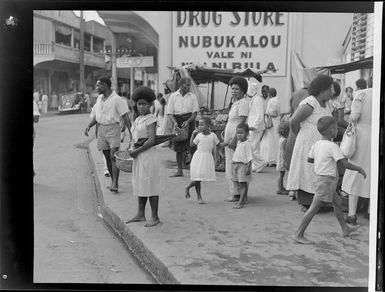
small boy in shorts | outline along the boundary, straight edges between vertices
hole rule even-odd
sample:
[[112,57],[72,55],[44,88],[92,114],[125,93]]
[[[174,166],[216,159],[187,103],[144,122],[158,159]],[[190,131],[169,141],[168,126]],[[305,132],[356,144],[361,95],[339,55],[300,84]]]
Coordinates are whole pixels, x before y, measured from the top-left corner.
[[249,129],[248,125],[246,123],[242,123],[237,126],[236,131],[236,135],[229,144],[229,147],[235,149],[232,159],[232,180],[234,184],[234,190],[239,190],[240,198],[233,208],[234,209],[239,209],[244,207],[244,204],[248,204],[247,198],[248,188],[248,184],[251,180],[251,162],[253,158],[251,145],[247,138],[248,137]]
[[342,234],[345,238],[360,227],[358,226],[350,226],[346,224],[339,201],[337,199],[336,190],[338,182],[338,170],[343,171],[346,169],[357,171],[366,179],[366,172],[360,167],[349,163],[336,143],[331,141],[337,136],[338,132],[337,121],[332,117],[326,116],[319,119],[317,125],[317,130],[322,134],[322,139],[313,144],[310,151],[308,159],[308,163],[314,163],[315,175],[313,182],[315,193],[311,205],[304,215],[298,229],[292,237],[295,242],[303,244],[312,244],[315,243],[304,237],[304,232],[314,216],[319,210],[323,202],[332,202],[334,208],[334,212],[342,229]]

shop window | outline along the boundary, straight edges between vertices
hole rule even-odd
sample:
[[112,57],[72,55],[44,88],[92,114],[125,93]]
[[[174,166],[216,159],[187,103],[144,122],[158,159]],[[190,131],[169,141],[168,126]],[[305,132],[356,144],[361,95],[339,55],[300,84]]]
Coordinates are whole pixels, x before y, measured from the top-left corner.
[[84,34],[84,50],[90,52],[91,48],[90,49],[91,45],[91,35],[87,34]]
[[55,41],[58,45],[59,44],[67,46],[71,46],[71,39],[72,31],[70,27],[59,24],[57,24],[55,30]]
[[74,30],[74,46],[76,49],[80,49],[80,31],[76,30]]
[[103,54],[103,39],[97,38],[98,37],[93,37],[93,52],[97,54]]

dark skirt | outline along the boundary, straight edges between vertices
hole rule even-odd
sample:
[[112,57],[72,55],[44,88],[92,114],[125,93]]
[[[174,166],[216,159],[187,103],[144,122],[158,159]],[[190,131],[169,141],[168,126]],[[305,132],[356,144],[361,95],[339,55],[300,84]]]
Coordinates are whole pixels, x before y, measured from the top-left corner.
[[[191,121],[189,124],[188,139],[183,141],[174,141],[173,139],[173,150],[176,152],[183,152],[187,150],[190,150],[190,140],[192,133],[195,129],[195,121]],[[175,118],[179,127],[186,121],[191,117],[192,113],[187,113],[189,114],[178,115],[174,115]]]

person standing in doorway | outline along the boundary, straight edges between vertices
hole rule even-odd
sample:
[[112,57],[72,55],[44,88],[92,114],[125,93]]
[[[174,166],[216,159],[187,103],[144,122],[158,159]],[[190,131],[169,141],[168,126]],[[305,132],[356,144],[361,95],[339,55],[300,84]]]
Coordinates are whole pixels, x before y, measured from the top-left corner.
[[111,90],[111,81],[107,78],[100,78],[96,84],[96,89],[99,94],[96,104],[93,108],[94,114],[92,120],[86,128],[84,133],[87,137],[90,128],[98,123],[98,141],[97,145],[99,150],[102,150],[107,162],[107,166],[111,176],[111,185],[109,188],[111,192],[118,193],[118,188],[119,170],[116,165],[116,159],[114,155],[120,148],[121,134],[120,119],[123,119],[127,129],[131,129],[131,122],[128,115],[128,105],[116,92]]
[[189,77],[185,77],[180,79],[180,89],[172,94],[170,97],[168,108],[168,114],[174,125],[174,129],[181,128],[188,128],[188,136],[186,140],[182,141],[173,141],[173,148],[176,153],[177,167],[177,172],[170,177],[179,177],[183,176],[183,167],[184,157],[187,150],[190,150],[189,143],[192,133],[195,128],[195,119],[199,110],[199,107],[197,98],[194,94],[190,92],[191,81]]
[[48,98],[47,94],[43,91],[42,100],[42,109],[43,113],[47,113],[48,109]]

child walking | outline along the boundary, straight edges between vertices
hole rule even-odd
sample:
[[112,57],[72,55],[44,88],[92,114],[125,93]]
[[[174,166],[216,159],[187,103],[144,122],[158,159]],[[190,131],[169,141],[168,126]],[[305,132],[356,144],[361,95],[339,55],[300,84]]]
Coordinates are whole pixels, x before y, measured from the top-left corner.
[[215,134],[211,132],[210,128],[211,124],[211,120],[208,118],[203,118],[199,120],[198,129],[193,132],[190,141],[190,146],[193,147],[198,146],[192,158],[190,165],[190,171],[191,183],[186,187],[185,192],[186,199],[190,198],[189,189],[194,186],[197,194],[197,199],[199,204],[204,204],[201,194],[201,181],[216,181],[215,164],[217,152],[217,145],[219,144],[219,140]]
[[278,128],[279,140],[276,171],[277,170],[279,172],[278,183],[278,189],[276,193],[279,195],[288,195],[289,192],[284,188],[283,183],[285,172],[287,169],[285,162],[286,158],[286,144],[290,129],[290,123],[288,119],[284,117],[283,117],[280,123]]
[[366,179],[366,172],[360,167],[349,163],[336,143],[331,141],[338,135],[337,121],[333,117],[325,116],[318,119],[317,128],[322,136],[322,140],[317,141],[311,148],[308,159],[308,163],[314,163],[314,167],[316,175],[313,182],[315,189],[315,193],[311,205],[304,215],[299,227],[292,237],[295,242],[303,244],[312,244],[315,243],[304,237],[304,232],[314,216],[321,207],[322,202],[333,202],[334,212],[342,229],[342,234],[345,238],[358,229],[359,225],[352,227],[346,224],[339,201],[337,201],[336,191],[338,180],[337,174],[339,170],[342,174],[345,169],[358,171]]
[[234,205],[233,209],[238,209],[243,208],[245,204],[248,204],[247,193],[248,195],[248,185],[251,180],[251,163],[253,159],[251,144],[248,140],[249,127],[246,123],[242,123],[237,126],[236,130],[236,134],[230,142],[228,146],[233,149],[235,149],[232,160],[232,180],[234,184],[234,191],[238,190],[240,197],[239,201]]

